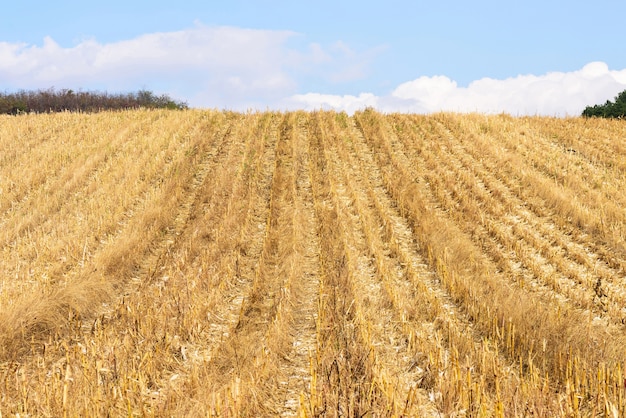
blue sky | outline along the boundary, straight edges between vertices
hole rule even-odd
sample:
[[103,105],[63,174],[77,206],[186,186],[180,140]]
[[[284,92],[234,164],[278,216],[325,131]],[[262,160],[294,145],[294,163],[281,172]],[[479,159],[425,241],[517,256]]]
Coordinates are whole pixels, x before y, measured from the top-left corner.
[[89,2],[83,1],[52,1],[6,2],[0,16],[0,90],[32,89],[53,87],[116,92],[145,88],[188,101],[191,106],[244,110],[250,108],[331,108],[350,111],[370,105],[385,111],[431,112],[441,110],[560,115],[577,115],[587,104],[602,103],[626,88],[626,51],[622,20],[626,13],[626,2],[615,0],[585,1],[456,1],[302,1],[268,0],[246,1],[123,1]]

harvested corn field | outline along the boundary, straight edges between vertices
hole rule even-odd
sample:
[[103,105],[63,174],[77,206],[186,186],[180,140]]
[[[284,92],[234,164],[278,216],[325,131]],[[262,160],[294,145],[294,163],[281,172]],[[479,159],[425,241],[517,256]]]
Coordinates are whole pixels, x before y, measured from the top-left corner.
[[0,410],[2,416],[435,416],[625,416],[626,410],[626,126],[623,121],[447,114],[424,115],[316,112],[137,111],[0,117]]

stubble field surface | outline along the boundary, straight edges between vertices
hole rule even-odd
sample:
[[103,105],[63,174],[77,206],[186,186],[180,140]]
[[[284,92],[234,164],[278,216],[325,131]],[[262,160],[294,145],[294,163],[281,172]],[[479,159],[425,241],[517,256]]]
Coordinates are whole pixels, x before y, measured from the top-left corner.
[[0,117],[0,416],[542,416],[626,416],[626,125],[623,121],[445,114],[424,115],[316,112],[139,111]]

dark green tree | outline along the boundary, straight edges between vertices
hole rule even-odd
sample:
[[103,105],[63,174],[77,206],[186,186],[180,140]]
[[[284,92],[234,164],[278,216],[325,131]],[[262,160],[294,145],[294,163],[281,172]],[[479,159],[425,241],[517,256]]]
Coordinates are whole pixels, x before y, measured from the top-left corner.
[[608,100],[604,105],[587,106],[582,113],[582,116],[587,117],[621,118],[626,117],[626,89],[616,96],[614,103]]

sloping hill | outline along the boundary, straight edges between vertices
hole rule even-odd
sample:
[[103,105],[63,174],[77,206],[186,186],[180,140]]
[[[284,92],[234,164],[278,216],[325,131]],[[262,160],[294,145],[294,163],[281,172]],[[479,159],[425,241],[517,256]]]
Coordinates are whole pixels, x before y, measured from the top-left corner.
[[247,113],[208,111],[135,110],[122,112],[0,116],[0,412],[6,416],[278,416],[527,416],[625,415],[626,231],[626,124],[617,120],[534,118],[453,114],[385,115],[369,110],[351,116],[335,112]]

